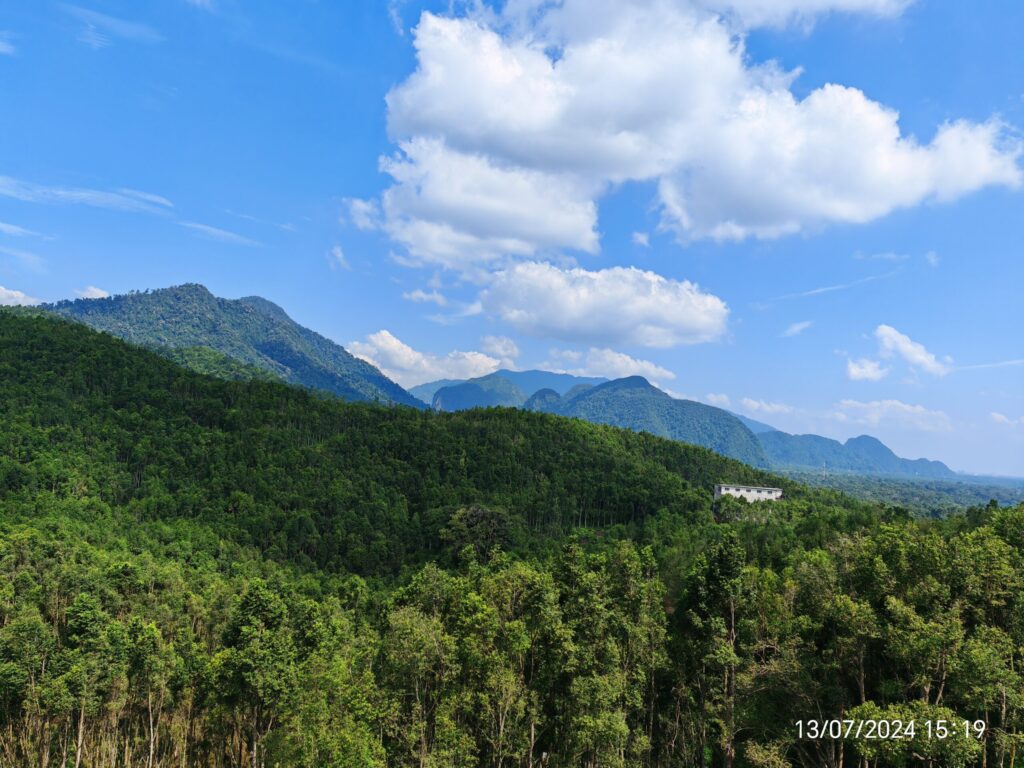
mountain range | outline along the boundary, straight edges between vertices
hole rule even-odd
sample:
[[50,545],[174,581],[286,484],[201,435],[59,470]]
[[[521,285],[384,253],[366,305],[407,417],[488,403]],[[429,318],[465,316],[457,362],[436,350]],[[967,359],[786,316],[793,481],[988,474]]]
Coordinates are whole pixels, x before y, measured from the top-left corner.
[[[940,461],[901,458],[876,438],[864,435],[843,442],[816,435],[793,435],[747,417],[695,401],[674,398],[638,376],[611,381],[536,371],[519,372],[502,370],[483,377],[462,381],[433,382],[413,389],[413,393],[432,394],[431,405],[435,410],[456,411],[470,408],[498,406],[519,407],[623,427],[702,446],[757,467],[807,470],[910,478],[953,479],[961,477]],[[519,385],[525,382],[548,385],[529,394]]]
[[293,321],[281,307],[261,297],[247,297],[233,300],[216,297],[202,285],[186,284],[174,287],[96,299],[82,299],[43,306],[43,308],[136,344],[154,349],[195,370],[228,378],[253,378],[257,372],[296,385],[323,390],[352,401],[369,401],[422,408],[424,404],[368,363],[352,355],[341,346]]
[[47,305],[42,308],[157,352],[188,368],[229,380],[273,379],[331,393],[346,400],[375,402],[450,412],[489,407],[519,408],[620,427],[701,446],[759,468],[951,480],[960,477],[940,461],[902,459],[877,439],[864,435],[841,442],[816,435],[791,435],[759,421],[693,400],[674,398],[637,376],[613,380],[540,370],[503,370],[469,380],[439,380],[405,390],[374,367],[330,340],[294,322],[281,307],[261,297],[221,299],[199,284],[184,285],[99,299],[83,299]]

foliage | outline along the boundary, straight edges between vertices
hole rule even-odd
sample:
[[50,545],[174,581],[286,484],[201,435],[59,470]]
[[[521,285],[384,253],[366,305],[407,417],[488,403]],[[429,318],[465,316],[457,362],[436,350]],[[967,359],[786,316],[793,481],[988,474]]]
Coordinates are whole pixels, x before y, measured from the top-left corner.
[[[441,414],[328,400],[272,382],[231,382],[205,377],[80,326],[25,313],[0,313],[0,765],[284,768],[484,766],[495,768],[701,768],[1012,765],[1022,748],[1024,624],[1024,508],[985,507],[941,520],[914,520],[901,509],[858,502],[833,491],[811,490],[691,446],[546,414],[500,409]],[[797,738],[797,720],[868,717],[986,721],[984,738],[927,739],[893,742]],[[780,502],[736,503],[717,522],[709,487],[718,480],[781,484],[787,496]]]
[[[176,360],[205,373],[229,372],[228,378],[238,378],[238,371],[253,367],[287,382],[330,392],[349,400],[401,404],[420,408],[423,404],[369,364],[349,354],[344,348],[294,322],[280,307],[258,296],[233,300],[217,298],[201,285],[188,284],[155,291],[137,292],[105,298],[65,301],[48,307],[51,311],[131,342],[156,349],[189,350],[175,355]],[[230,362],[212,359],[209,352],[196,352],[197,346],[230,358]]]

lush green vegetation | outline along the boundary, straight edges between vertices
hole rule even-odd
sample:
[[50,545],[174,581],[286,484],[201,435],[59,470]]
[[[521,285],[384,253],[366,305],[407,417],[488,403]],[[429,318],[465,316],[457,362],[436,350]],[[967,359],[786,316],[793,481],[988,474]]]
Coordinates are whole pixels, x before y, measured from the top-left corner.
[[650,433],[658,436],[702,446],[754,466],[767,467],[767,460],[756,436],[732,414],[724,410],[693,401],[675,399],[651,385],[641,377],[628,377],[565,394],[559,401],[545,404],[543,409],[558,414]]
[[[247,368],[257,369],[289,383],[326,391],[352,401],[371,401],[422,407],[422,403],[367,363],[349,354],[344,348],[294,322],[281,308],[260,296],[231,300],[215,297],[202,285],[189,284],[170,288],[95,299],[70,300],[49,306],[50,310],[136,344],[158,349],[185,350],[176,359],[200,372],[236,378]],[[197,353],[199,347],[230,359],[213,360],[209,352]]]
[[953,481],[937,479],[911,479],[900,477],[870,476],[847,473],[825,473],[786,469],[785,475],[804,484],[836,489],[861,499],[902,507],[917,515],[940,517],[959,513],[968,507],[985,505],[993,500],[1000,505],[1015,505],[1024,502],[1024,485],[1017,483],[997,483],[995,478],[988,482],[973,478],[969,481]]
[[[333,401],[275,383],[224,381],[197,375],[162,358],[67,322],[3,313],[0,330],[0,766],[550,766],[921,766],[1013,765],[1022,744],[1024,620],[1024,510],[990,506],[934,523],[777,478],[692,446],[560,417],[505,409],[438,414]],[[962,738],[881,742],[796,739],[796,720],[876,715],[893,717],[986,719],[984,741]],[[711,503],[710,485],[720,480],[781,483],[788,496],[775,504]]]
[[271,381],[280,380],[274,374],[264,369],[242,363],[229,356],[205,346],[178,347],[158,347],[153,350],[180,365],[196,372],[227,380],[238,381],[256,380]]
[[925,459],[902,459],[877,439],[866,435],[848,439],[845,443],[816,435],[794,435],[774,430],[757,433],[758,438],[772,467],[778,469],[799,469],[831,473],[844,472],[868,475],[900,476],[913,478],[954,479],[957,475],[942,462]]

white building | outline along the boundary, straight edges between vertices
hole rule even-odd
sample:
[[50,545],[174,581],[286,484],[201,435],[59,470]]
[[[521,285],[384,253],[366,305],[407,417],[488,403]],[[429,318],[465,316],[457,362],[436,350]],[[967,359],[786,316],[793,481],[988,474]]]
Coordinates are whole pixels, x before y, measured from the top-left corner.
[[782,499],[782,488],[764,487],[730,484],[716,484],[714,491],[714,497],[716,501],[726,495],[744,499],[750,502]]

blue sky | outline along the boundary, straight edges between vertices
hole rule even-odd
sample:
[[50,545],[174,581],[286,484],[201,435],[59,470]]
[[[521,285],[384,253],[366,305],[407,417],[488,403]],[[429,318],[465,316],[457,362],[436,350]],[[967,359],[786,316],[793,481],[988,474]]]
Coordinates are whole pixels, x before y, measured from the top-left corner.
[[640,373],[675,394],[719,404],[785,429],[837,437],[874,433],[903,456],[940,458],[958,470],[1024,476],[1024,304],[1021,129],[1024,125],[1024,7],[1014,2],[955,3],[924,0],[511,0],[507,3],[156,0],[149,2],[11,0],[0,11],[0,301],[23,304],[199,281],[221,296],[262,295],[279,303],[297,320],[373,360],[404,384],[485,373],[499,366],[542,367],[612,376]]

